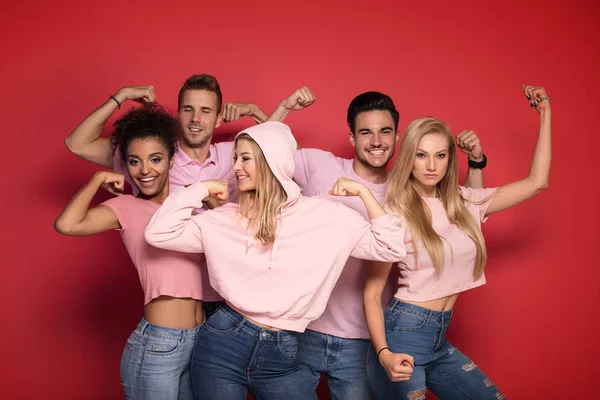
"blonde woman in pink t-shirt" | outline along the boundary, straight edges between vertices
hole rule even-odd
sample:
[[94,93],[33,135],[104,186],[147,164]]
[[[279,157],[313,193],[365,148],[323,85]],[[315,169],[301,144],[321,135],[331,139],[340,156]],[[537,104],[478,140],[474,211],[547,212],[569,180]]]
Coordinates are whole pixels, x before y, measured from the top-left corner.
[[369,330],[373,343],[368,362],[368,379],[376,399],[424,399],[428,388],[441,399],[501,399],[506,398],[490,379],[470,359],[444,339],[459,293],[485,284],[483,271],[486,260],[486,248],[480,225],[492,214],[514,206],[532,197],[547,187],[551,161],[551,113],[550,100],[543,87],[523,86],[523,92],[540,117],[539,135],[529,174],[526,178],[492,189],[471,189],[458,186],[458,168],[454,140],[446,124],[432,117],[421,118],[411,122],[405,131],[397,160],[389,179],[387,201],[389,209],[404,220],[407,227],[405,241],[408,256],[398,264],[400,275],[396,294],[383,313],[380,306],[381,295],[392,264],[378,263],[372,266],[364,294],[364,305]]
[[115,123],[115,131],[111,139],[114,148],[126,162],[129,179],[137,189],[138,196],[121,195],[111,199],[96,207],[90,208],[90,203],[100,187],[110,188],[114,192],[122,192],[126,176],[119,173],[104,171],[97,172],[90,181],[74,197],[55,222],[55,228],[61,234],[75,236],[87,236],[111,230],[118,230],[136,268],[144,294],[144,315],[127,342],[121,361],[121,381],[126,399],[192,399],[189,364],[197,332],[203,320],[202,295],[201,256],[159,249],[146,243],[143,230],[169,193],[169,170],[172,165],[176,138],[181,128],[179,122],[159,107],[143,107],[127,113]]

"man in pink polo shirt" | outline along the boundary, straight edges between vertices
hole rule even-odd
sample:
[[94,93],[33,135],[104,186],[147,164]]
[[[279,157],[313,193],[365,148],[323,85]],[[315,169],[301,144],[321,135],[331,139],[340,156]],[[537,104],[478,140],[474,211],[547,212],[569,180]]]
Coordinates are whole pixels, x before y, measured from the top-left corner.
[[[369,272],[365,261],[350,257],[347,262],[323,314],[308,326],[307,330],[300,335],[298,355],[303,369],[307,372],[311,385],[316,389],[322,373],[326,374],[331,397],[335,400],[363,400],[372,398],[366,378],[366,358],[370,341],[363,309],[363,289]],[[368,187],[380,203],[384,205],[388,175],[386,167],[393,155],[399,138],[398,131],[399,114],[389,96],[376,92],[366,92],[354,98],[348,107],[347,120],[350,130],[350,142],[355,149],[355,159],[342,159],[328,152],[316,149],[303,149],[296,152],[296,166],[294,179],[302,189],[303,196],[328,196],[328,191],[340,176],[357,181]],[[469,155],[470,165],[465,186],[483,187],[483,178],[481,169],[485,164],[479,140],[472,131],[464,131],[457,136],[457,143],[462,150]],[[329,196],[334,200],[339,201],[368,218],[364,205],[354,198]],[[392,286],[388,289],[382,299],[385,305],[393,297]]]
[[[269,118],[257,105],[250,103],[228,103],[223,107],[220,85],[214,76],[206,74],[196,74],[186,79],[178,94],[178,116],[183,132],[174,155],[174,164],[169,172],[170,190],[199,181],[228,179],[231,194],[235,193],[236,179],[232,169],[233,163],[233,142],[211,143],[214,130],[220,126],[223,121],[228,122],[248,115],[260,124]],[[109,139],[101,136],[106,123],[115,110],[128,100],[143,104],[152,104],[156,102],[153,86],[129,86],[121,89],[109,97],[106,102],[84,119],[65,140],[65,144],[70,151],[80,157],[105,168],[116,170],[128,177],[125,164],[118,156],[118,152],[113,156],[112,145]],[[292,110],[300,110],[312,104],[316,100],[308,88],[303,87],[281,102],[271,116],[271,120],[283,121]],[[210,316],[221,300],[220,296],[210,287],[205,267],[203,268],[204,302],[205,313]],[[114,188],[113,192],[117,194],[124,188]]]

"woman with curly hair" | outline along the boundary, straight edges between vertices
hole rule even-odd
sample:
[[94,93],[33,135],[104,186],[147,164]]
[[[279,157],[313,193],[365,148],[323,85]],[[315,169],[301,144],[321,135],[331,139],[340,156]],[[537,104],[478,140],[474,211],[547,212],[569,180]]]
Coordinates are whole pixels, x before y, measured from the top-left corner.
[[176,141],[181,129],[180,123],[159,106],[139,108],[129,112],[114,123],[115,130],[111,138],[113,152],[118,151],[121,158],[126,161],[127,170],[130,180],[139,192],[137,196],[120,195],[92,208],[90,203],[100,187],[110,186],[112,191],[123,191],[125,176],[116,172],[100,171],[78,192],[56,220],[55,229],[61,234],[73,236],[88,236],[111,230],[118,230],[137,271],[144,294],[144,314],[137,327],[128,339],[121,361],[121,380],[126,399],[188,399],[192,397],[189,375],[189,363],[197,332],[204,319],[202,300],[201,256],[160,249],[149,245],[144,239],[144,230],[152,217],[168,195],[169,187],[169,170],[173,163]]

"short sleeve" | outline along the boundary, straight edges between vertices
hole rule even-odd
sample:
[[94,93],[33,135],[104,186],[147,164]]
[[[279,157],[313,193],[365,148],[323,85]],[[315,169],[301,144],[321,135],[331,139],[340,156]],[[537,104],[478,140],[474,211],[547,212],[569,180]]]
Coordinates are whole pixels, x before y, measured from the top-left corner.
[[109,208],[114,212],[118,219],[121,226],[120,230],[124,230],[128,229],[129,223],[129,219],[132,215],[136,215],[133,211],[136,207],[136,200],[133,196],[127,195],[121,195],[110,199],[100,204],[100,206],[105,206]]
[[230,171],[233,167],[234,162],[233,160],[234,146],[234,142],[230,141],[226,142],[221,142],[213,144],[215,149],[216,149],[219,166],[220,170],[226,172]]
[[475,216],[478,216],[481,223],[485,222],[488,219],[485,215],[488,208],[497,189],[498,188],[487,188],[479,189],[460,186],[459,189],[461,195],[464,199],[466,208]]

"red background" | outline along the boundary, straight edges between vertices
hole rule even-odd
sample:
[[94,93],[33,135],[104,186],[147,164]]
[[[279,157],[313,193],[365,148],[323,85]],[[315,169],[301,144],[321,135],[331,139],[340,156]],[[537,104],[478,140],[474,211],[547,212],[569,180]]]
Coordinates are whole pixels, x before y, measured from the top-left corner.
[[[453,343],[471,357],[511,399],[593,398],[599,369],[598,314],[600,271],[594,248],[598,248],[597,151],[599,145],[596,106],[600,86],[599,27],[600,6],[594,1],[520,1],[488,2],[350,1],[255,2],[238,0],[206,2],[108,1],[68,4],[22,1],[4,5],[0,20],[0,89],[3,173],[2,307],[0,396],[5,399],[120,399],[119,360],[124,343],[141,315],[142,296],[136,274],[116,232],[89,238],[67,238],[54,232],[52,222],[76,190],[88,180],[97,168],[68,153],[62,142],[76,124],[122,85],[153,84],[159,101],[174,111],[178,89],[189,74],[207,72],[219,77],[226,101],[253,101],[270,113],[279,101],[301,85],[308,85],[318,98],[314,106],[287,119],[303,147],[319,147],[350,158],[353,153],[347,139],[345,111],[352,97],[366,90],[380,90],[392,96],[401,114],[401,131],[414,118],[431,114],[447,121],[455,132],[469,128],[479,132],[489,163],[484,175],[488,187],[523,177],[527,173],[536,138],[538,119],[520,92],[520,83],[546,86],[554,108],[554,154],[550,188],[527,203],[493,217],[485,227],[489,250],[488,285],[465,294],[459,302],[450,335]],[[219,129],[217,141],[253,122],[246,120]]]

